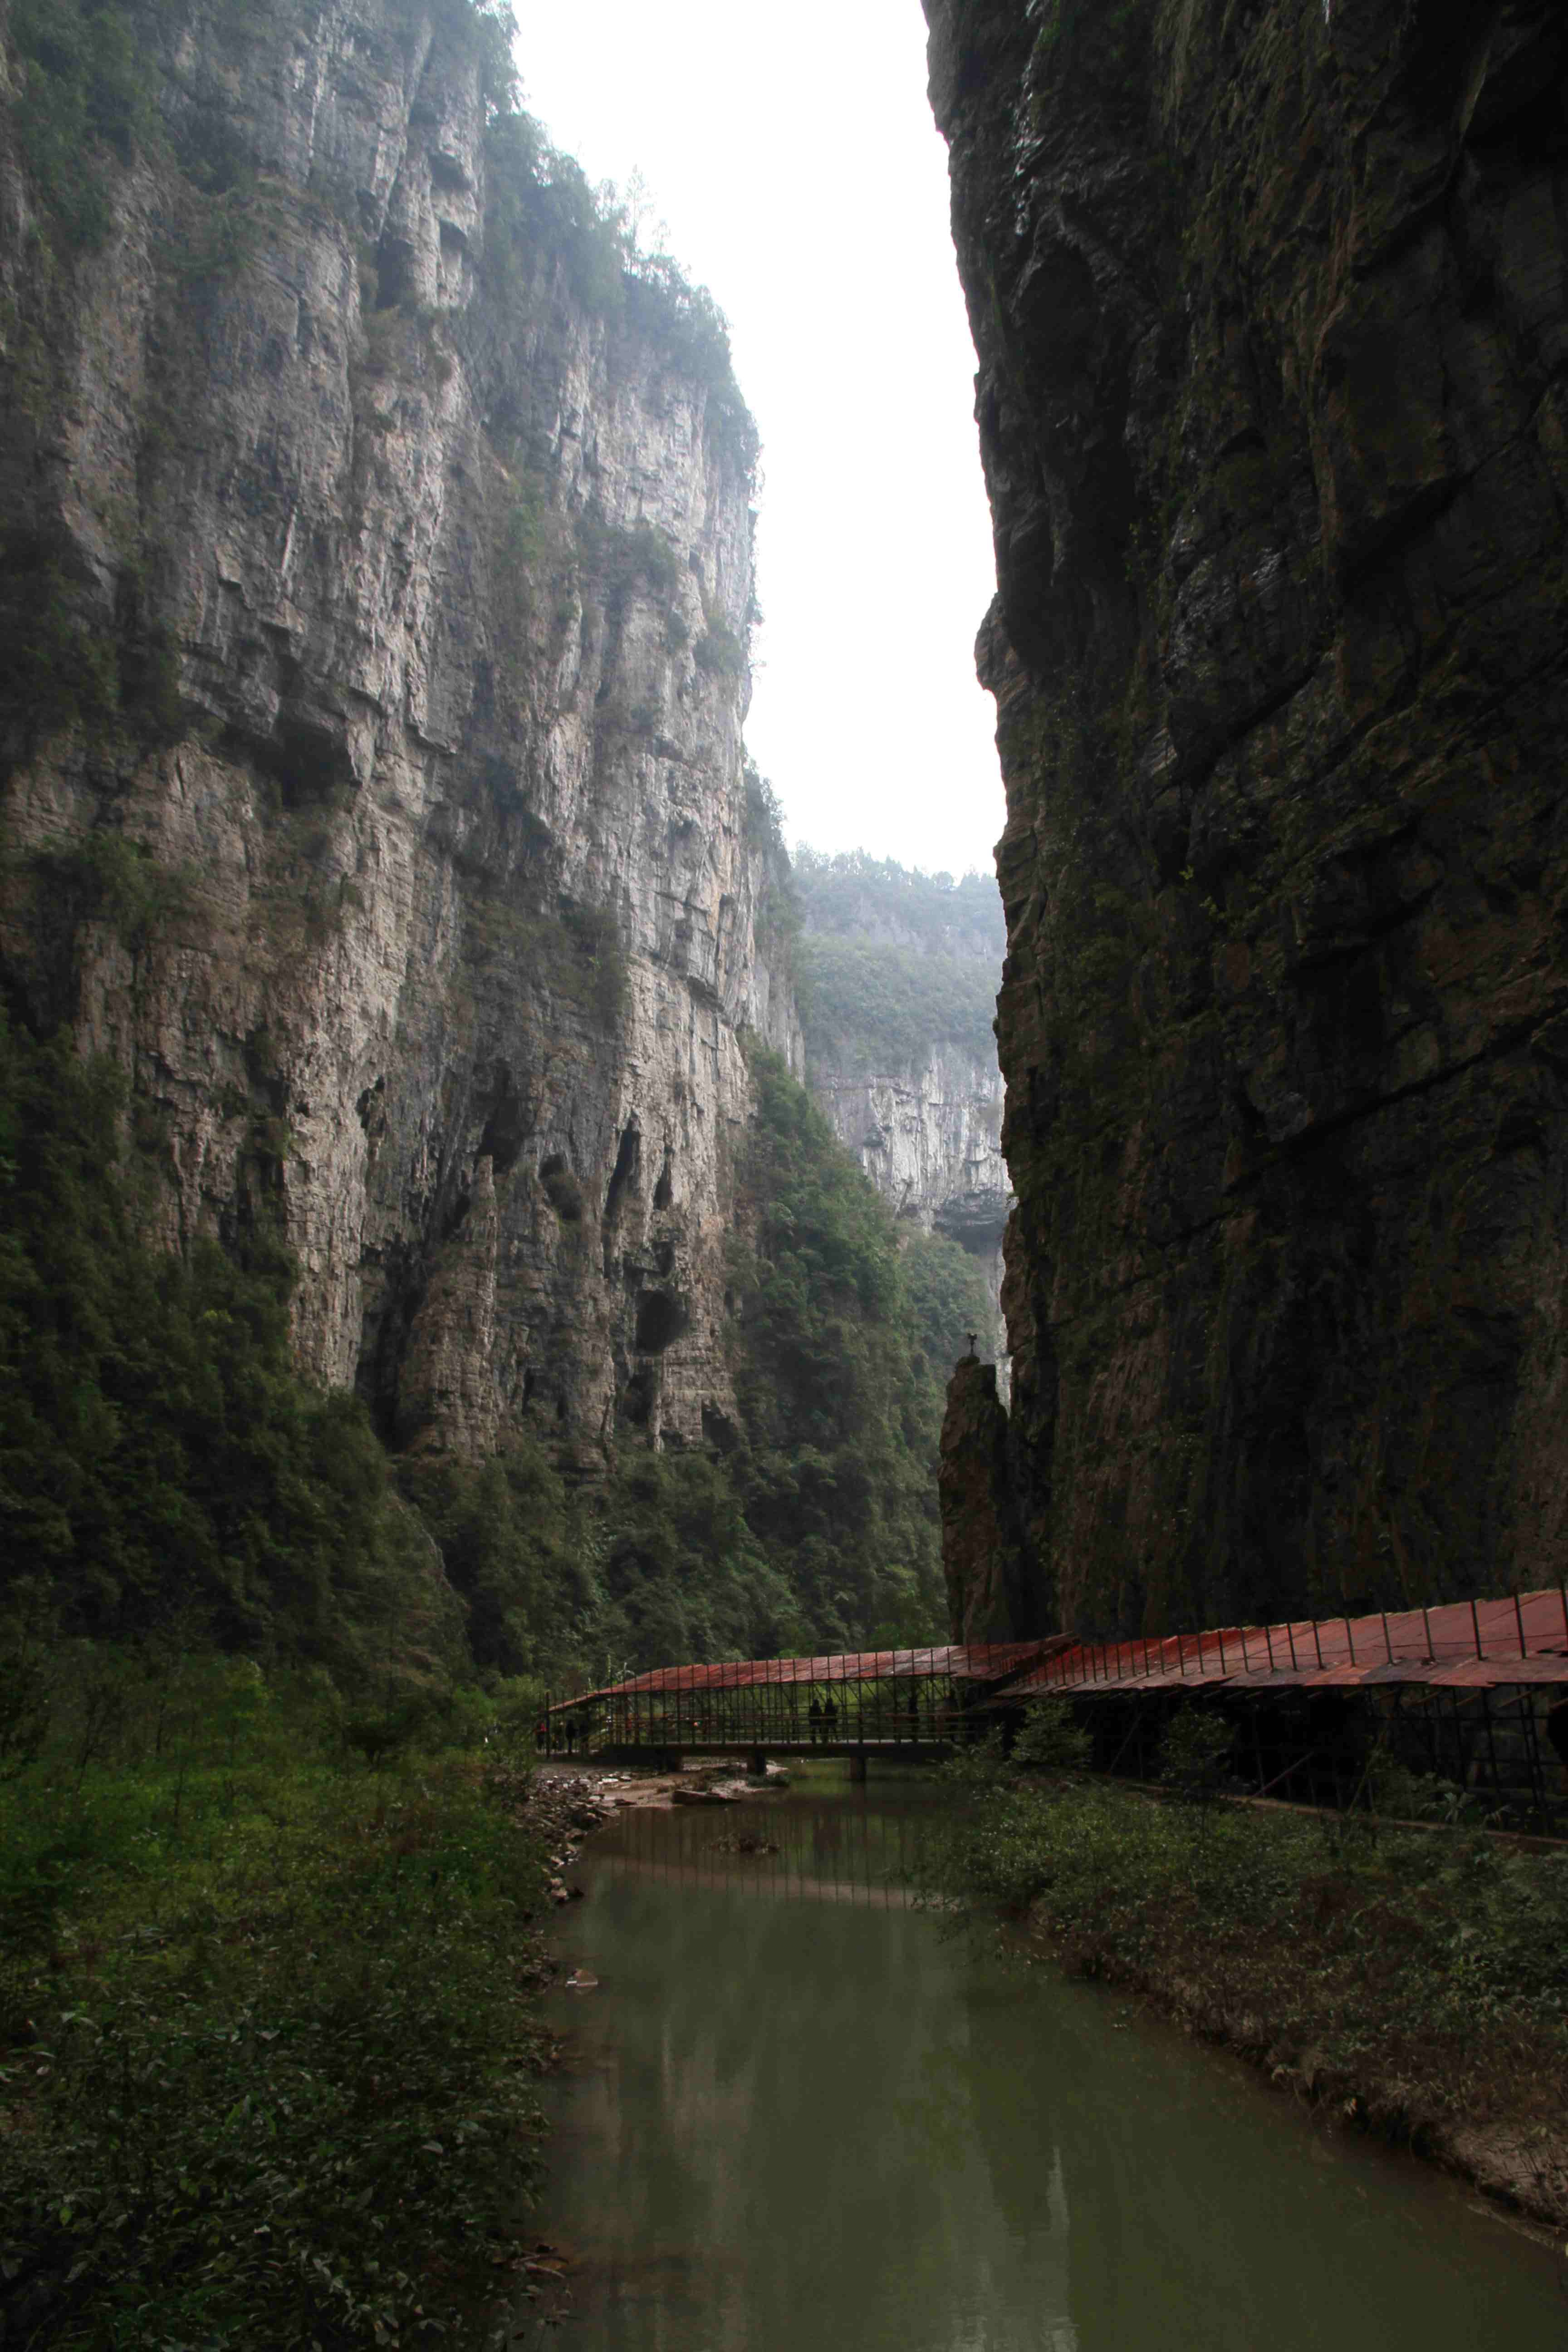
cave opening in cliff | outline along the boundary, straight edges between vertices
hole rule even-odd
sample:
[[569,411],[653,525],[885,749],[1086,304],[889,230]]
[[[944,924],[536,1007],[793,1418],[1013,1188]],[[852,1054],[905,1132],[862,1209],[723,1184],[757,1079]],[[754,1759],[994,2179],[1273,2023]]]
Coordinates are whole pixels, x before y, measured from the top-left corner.
[[656,1355],[663,1352],[690,1327],[691,1317],[689,1300],[678,1293],[648,1290],[638,1298],[634,1347],[639,1355]]

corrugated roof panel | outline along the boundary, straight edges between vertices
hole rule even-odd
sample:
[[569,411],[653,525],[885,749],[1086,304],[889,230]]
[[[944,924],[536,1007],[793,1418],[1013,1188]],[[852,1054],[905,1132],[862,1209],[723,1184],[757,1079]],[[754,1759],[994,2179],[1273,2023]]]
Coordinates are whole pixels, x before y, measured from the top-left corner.
[[1023,1670],[1009,1686],[1009,1696],[1052,1689],[1084,1692],[1210,1685],[1217,1678],[1245,1685],[1356,1686],[1377,1680],[1447,1683],[1450,1668],[1458,1686],[1503,1686],[1509,1683],[1568,1681],[1568,1591],[1549,1587],[1531,1594],[1345,1618],[1289,1621],[1268,1626],[1212,1628],[1198,1633],[1110,1643],[1079,1643]]
[[1500,1687],[1511,1684],[1568,1684],[1568,1591],[1549,1588],[1520,1596],[1364,1615],[1205,1630],[1198,1633],[1095,1644],[1061,1634],[1007,1643],[957,1644],[661,1668],[558,1704],[555,1711],[595,1699],[944,1677],[962,1682],[1002,1684],[998,1697],[1016,1698],[1058,1690],[1083,1694],[1233,1685],[1239,1689],[1347,1687],[1381,1683],[1418,1683],[1438,1687]]
[[991,1681],[1009,1677],[1048,1654],[1071,1647],[1070,1637],[1058,1634],[1022,1642],[914,1647],[796,1658],[725,1662],[660,1668],[555,1703],[552,1713],[600,1699],[701,1694],[717,1691],[942,1677],[969,1681]]

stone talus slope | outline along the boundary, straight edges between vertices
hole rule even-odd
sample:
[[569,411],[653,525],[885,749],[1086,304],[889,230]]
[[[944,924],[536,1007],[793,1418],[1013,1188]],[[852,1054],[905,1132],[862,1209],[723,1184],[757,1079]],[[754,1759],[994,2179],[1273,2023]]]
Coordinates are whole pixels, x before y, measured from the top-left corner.
[[995,530],[999,594],[980,636],[982,675],[996,693],[1010,815],[999,858],[1011,947],[999,1013],[1015,1214],[1006,1299],[1016,1356],[1011,1458],[1036,1570],[1068,1626],[1138,1628],[1536,1584],[1560,1576],[1568,1507],[1564,1334],[1568,1037],[1564,506],[1568,499],[1568,20],[1544,0],[1473,8],[1298,0],[1246,11],[1208,0],[1101,8],[928,0],[933,106],[951,149],[955,238],[980,359],[977,408]]
[[304,1360],[328,1381],[360,1380],[400,1442],[480,1452],[528,1421],[591,1462],[620,1433],[681,1443],[731,1411],[723,1261],[734,1147],[749,1109],[742,1035],[757,1029],[799,1066],[794,1009],[754,952],[761,862],[747,835],[741,746],[752,566],[749,455],[734,419],[646,288],[605,316],[582,299],[562,253],[519,235],[500,252],[477,46],[461,9],[330,0],[308,16],[216,5],[155,11],[155,77],[169,143],[107,170],[113,226],[101,248],[57,254],[14,146],[0,153],[0,483],[10,551],[47,604],[55,655],[112,643],[160,647],[175,715],[150,735],[63,708],[11,727],[5,755],[4,981],[29,1017],[115,1056],[129,1075],[163,1239],[245,1231],[275,1211],[300,1265],[297,1329]]

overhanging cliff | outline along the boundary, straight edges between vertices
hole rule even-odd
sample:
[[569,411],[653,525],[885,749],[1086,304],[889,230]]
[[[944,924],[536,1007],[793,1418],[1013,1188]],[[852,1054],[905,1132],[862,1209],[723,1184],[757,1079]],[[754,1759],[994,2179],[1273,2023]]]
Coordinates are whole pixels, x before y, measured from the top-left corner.
[[465,0],[353,0],[237,8],[217,0],[50,9],[33,0],[7,19],[0,140],[0,490],[5,505],[3,981],[28,1022],[112,1056],[129,1075],[153,1231],[172,1244],[275,1222],[298,1258],[297,1339],[311,1370],[361,1386],[399,1444],[479,1454],[530,1423],[587,1464],[615,1440],[690,1442],[733,1413],[724,1284],[735,1149],[752,1104],[742,1040],[753,1030],[799,1066],[798,1031],[754,939],[767,862],[742,776],[755,444],[712,310],[666,265],[641,263],[508,100],[504,41]]
[[998,856],[1010,942],[999,1015],[1009,1166],[1017,1194],[1005,1300],[1015,1354],[1012,1462],[1034,1562],[1065,1625],[1136,1629],[1542,1582],[1560,1574],[1568,1490],[1564,1436],[1568,1025],[1564,509],[1568,499],[1568,152],[1563,12],[1532,0],[1474,10],[1300,0],[1248,11],[1211,0],[928,0],[933,107],[951,148],[954,233],[980,362],[977,410],[995,531],[999,595],[980,637],[982,675],[996,694],[1010,817]]

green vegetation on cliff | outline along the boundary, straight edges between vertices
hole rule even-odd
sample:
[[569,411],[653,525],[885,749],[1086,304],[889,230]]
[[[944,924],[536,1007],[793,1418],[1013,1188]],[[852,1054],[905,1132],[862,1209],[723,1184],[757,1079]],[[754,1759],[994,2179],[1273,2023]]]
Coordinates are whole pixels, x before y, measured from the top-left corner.
[[997,969],[976,961],[931,955],[889,942],[863,941],[806,934],[795,951],[803,1022],[813,1066],[871,1076],[922,1063],[940,1046],[951,1044],[980,1062],[992,1060]]
[[262,1234],[234,1257],[209,1241],[180,1257],[148,1249],[136,1232],[137,1152],[122,1141],[123,1087],[102,1064],[78,1061],[62,1036],[42,1045],[0,1018],[0,1602],[75,1636],[123,1639],[180,1616],[225,1646],[312,1657],[343,1673],[373,1669],[391,1644],[435,1667],[458,1654],[461,1618],[424,1530],[394,1495],[379,1444],[355,1399],[311,1388],[296,1373],[289,1340],[288,1259]]
[[793,872],[805,922],[819,935],[889,939],[928,954],[1000,964],[1006,946],[1005,916],[994,876],[972,870],[957,880],[945,872],[931,874],[859,851],[829,855],[803,845],[795,852]]
[[602,1486],[571,1489],[541,1449],[520,1446],[483,1465],[404,1464],[398,1481],[440,1543],[447,1575],[468,1606],[468,1638],[480,1668],[542,1673],[558,1685],[611,1678],[628,1667],[931,1638],[943,1622],[933,1472],[947,1371],[984,1303],[971,1259],[938,1236],[900,1242],[893,1218],[801,1088],[773,1055],[753,1056],[758,1110],[742,1178],[755,1222],[732,1252],[739,1424],[715,1423],[711,1454],[626,1452]]
[[[248,150],[241,120],[186,102],[171,46],[191,13],[175,0],[16,0],[9,19],[18,143],[40,215],[62,256],[105,245],[114,226],[116,176],[142,156],[168,162],[207,210],[176,239],[172,263],[188,277],[222,272],[247,250],[254,215],[279,194],[276,181],[259,185],[264,162]],[[472,58],[487,118],[484,271],[494,284],[522,296],[525,274],[542,262],[563,269],[578,299],[599,316],[665,342],[674,360],[708,390],[710,425],[749,472],[760,454],[756,428],[734,380],[726,320],[715,300],[667,253],[643,250],[632,210],[609,183],[595,189],[575,160],[550,144],[540,123],[523,109],[512,56],[519,28],[502,0],[438,0],[432,10],[403,9],[409,36],[428,14]],[[332,184],[330,165],[317,164],[310,186],[356,239],[363,226],[355,189]],[[237,47],[252,37],[247,10],[230,0],[210,0],[218,39]],[[283,23],[298,11],[298,0],[272,0],[265,12]]]
[[942,1612],[934,1466],[948,1362],[937,1353],[946,1334],[921,1326],[892,1216],[805,1092],[773,1056],[753,1056],[759,1109],[746,1186],[758,1209],[754,1242],[738,1263],[744,1353],[738,1390],[749,1445],[734,1469],[752,1525],[765,1531],[769,1551],[793,1582],[809,1646],[828,1648],[927,1636],[937,1630]]
[[[291,1265],[264,1231],[226,1252],[215,1240],[179,1257],[147,1246],[137,1229],[142,1154],[125,1134],[127,1100],[119,1078],[0,1022],[0,1615],[13,1638],[127,1643],[174,1636],[264,1659],[316,1661],[342,1686],[439,1687],[472,1673],[602,1678],[624,1666],[921,1638],[942,1622],[933,1478],[945,1373],[979,1311],[971,1262],[938,1237],[909,1241],[783,1065],[759,1055],[756,1123],[742,1176],[755,1223],[736,1244],[738,1426],[715,1424],[713,1452],[679,1455],[627,1449],[601,1484],[572,1486],[542,1447],[529,1443],[482,1465],[388,1460],[360,1402],[313,1387],[297,1373],[289,1339]],[[156,1121],[130,1122],[154,1151]]]
[[923,1062],[934,1048],[948,1044],[983,1062],[994,1060],[993,1020],[1005,936],[1001,903],[991,877],[931,875],[858,852],[829,856],[803,846],[793,860],[794,888],[804,929],[794,957],[808,1054],[813,1066],[867,1076]]

